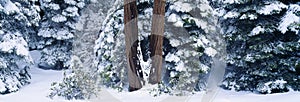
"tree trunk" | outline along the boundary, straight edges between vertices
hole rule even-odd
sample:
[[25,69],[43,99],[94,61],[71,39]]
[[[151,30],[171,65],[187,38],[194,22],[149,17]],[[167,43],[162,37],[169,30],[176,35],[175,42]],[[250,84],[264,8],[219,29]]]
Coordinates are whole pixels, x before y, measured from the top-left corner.
[[124,16],[125,30],[126,48],[126,54],[128,66],[128,75],[129,87],[129,91],[134,91],[140,89],[142,86],[141,81],[143,78],[141,71],[141,67],[138,62],[139,61],[137,55],[138,39],[138,35],[137,16],[138,13],[137,10],[136,0],[124,0]]
[[159,83],[161,80],[162,61],[162,53],[163,41],[164,25],[165,7],[165,0],[154,0],[154,5],[152,21],[152,26],[150,40],[150,50],[151,54],[150,55],[152,60],[151,65],[151,67],[149,79],[149,83],[154,84]]

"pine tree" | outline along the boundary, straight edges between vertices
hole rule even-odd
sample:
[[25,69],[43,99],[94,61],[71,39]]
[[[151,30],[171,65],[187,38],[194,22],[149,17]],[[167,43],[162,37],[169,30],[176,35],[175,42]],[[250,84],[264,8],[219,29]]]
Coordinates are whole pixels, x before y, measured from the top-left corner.
[[299,17],[299,2],[288,0],[287,1],[281,0],[254,1],[252,0],[213,0],[215,5],[219,5],[217,10],[219,11],[221,24],[227,45],[227,50],[228,56],[227,60],[229,72],[225,77],[223,85],[224,89],[242,90],[251,91],[259,93],[271,93],[286,92],[291,88],[295,90],[299,90],[299,73],[297,72],[299,63],[299,22],[300,22]]
[[38,22],[40,19],[38,12],[40,8],[35,4],[36,0],[1,0],[0,3],[0,94],[5,94],[17,91],[24,85],[29,83],[30,76],[28,72],[29,66],[32,62],[31,58],[29,54],[28,45],[27,41],[30,34],[34,33],[34,27],[38,26]]
[[[212,62],[211,58],[218,53],[216,48],[217,43],[208,36],[214,36],[215,27],[214,29],[216,19],[212,19],[212,9],[207,1],[197,1],[196,3],[175,1],[166,2],[166,20],[165,27],[166,25],[163,41],[163,53],[162,80],[159,88],[155,88],[160,92],[163,92],[178,95],[202,90],[205,88],[206,76],[209,71]],[[124,43],[125,36],[122,32],[124,28],[123,22],[123,9],[117,8],[110,16],[109,14],[103,25],[99,37],[96,43],[95,49],[97,57],[97,65],[102,78],[101,81],[105,86],[121,89],[128,88],[128,82],[126,70],[127,68],[125,53],[125,47]],[[142,68],[145,81],[148,81],[150,69],[150,59],[149,42],[151,31],[151,21],[153,5],[153,2],[146,0],[141,0],[137,2],[138,14],[138,33],[139,31],[138,57]],[[204,5],[207,9],[199,9],[201,8],[200,4]],[[199,16],[199,12],[201,12]],[[190,7],[192,8],[185,8]]]
[[212,13],[212,9],[209,4],[206,0],[184,1],[175,1],[170,2],[168,10],[166,14],[166,22],[167,20],[166,31],[164,45],[164,51],[165,65],[166,71],[164,77],[163,83],[160,90],[175,95],[184,95],[188,94],[205,89],[206,85],[206,79],[209,72],[211,68],[212,62],[212,57],[216,56],[217,53],[219,53],[217,47],[219,42],[213,39],[218,37],[215,26],[216,20]]
[[86,6],[87,0],[41,0],[40,3],[42,11],[42,20],[37,34],[38,36],[44,38],[40,40],[44,42],[44,44],[42,52],[41,62],[39,63],[39,67],[47,69],[63,69],[68,68],[67,62],[70,61],[71,52],[72,48],[72,44],[74,36],[76,30],[75,25],[77,22],[79,18],[81,9],[82,9]]

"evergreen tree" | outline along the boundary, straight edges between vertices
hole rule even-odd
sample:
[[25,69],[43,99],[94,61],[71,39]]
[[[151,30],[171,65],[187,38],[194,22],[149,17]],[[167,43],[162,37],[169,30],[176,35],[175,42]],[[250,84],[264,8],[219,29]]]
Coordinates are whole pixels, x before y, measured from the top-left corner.
[[[200,1],[196,0],[195,2],[170,1],[166,3],[166,18],[163,48],[163,69],[162,84],[159,84],[159,88],[155,88],[160,92],[164,92],[177,95],[202,90],[205,86],[205,82],[206,76],[209,71],[212,62],[211,58],[218,53],[215,48],[216,42],[207,36],[214,36],[213,32],[215,31],[215,20],[212,15],[212,10],[207,1]],[[96,43],[95,49],[97,57],[97,64],[101,77],[101,81],[105,86],[121,89],[128,88],[127,75],[127,66],[125,54],[124,36],[123,31],[124,27],[123,22],[123,9],[119,8],[114,11],[110,16],[109,14],[103,25],[99,37]],[[139,16],[138,17],[138,27],[139,37],[138,56],[142,68],[145,82],[149,79],[150,65],[150,61],[149,42],[151,30],[151,21],[153,5],[153,2],[148,0],[140,0],[137,4]],[[206,9],[200,9],[200,4],[204,5]],[[199,12],[201,12],[199,16]]]
[[229,72],[225,77],[223,85],[224,89],[242,90],[251,91],[259,93],[271,93],[286,92],[291,88],[295,90],[299,90],[299,63],[300,59],[299,52],[300,37],[299,33],[300,23],[299,15],[300,7],[298,2],[291,0],[266,0],[262,1],[244,0],[211,0],[214,1],[213,5],[218,5],[217,9],[220,15],[220,19],[227,45],[228,58],[227,59]]
[[30,77],[27,71],[29,69],[29,65],[32,61],[28,49],[28,45],[27,41],[29,36],[35,32],[34,27],[38,26],[38,22],[40,19],[38,12],[39,8],[36,4],[35,6],[36,0],[0,0],[0,94],[5,94],[17,91],[24,85],[28,84]]
[[73,39],[74,37],[76,27],[75,25],[77,22],[79,18],[81,9],[85,7],[87,0],[41,0],[40,3],[42,11],[42,19],[38,33],[37,32],[38,37],[42,37],[44,39],[41,39],[43,48],[41,60],[39,64],[39,67],[47,69],[61,69],[68,68],[67,62],[70,61],[71,52]]

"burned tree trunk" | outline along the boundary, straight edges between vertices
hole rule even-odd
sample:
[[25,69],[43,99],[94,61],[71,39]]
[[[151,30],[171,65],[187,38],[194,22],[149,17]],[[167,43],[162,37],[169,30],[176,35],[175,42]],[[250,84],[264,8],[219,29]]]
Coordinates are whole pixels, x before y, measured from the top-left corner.
[[125,30],[126,52],[128,67],[128,75],[129,87],[129,91],[134,91],[140,89],[142,86],[141,81],[143,78],[142,74],[141,73],[141,67],[138,62],[139,61],[137,55],[138,39],[138,35],[137,16],[138,12],[137,11],[137,7],[136,0],[124,0],[124,16]]
[[151,65],[151,69],[149,79],[149,83],[154,84],[159,83],[161,80],[162,61],[162,53],[163,41],[164,25],[165,7],[165,0],[154,0],[154,5],[152,21],[152,25],[150,40],[150,50],[151,54],[150,55],[152,60]]

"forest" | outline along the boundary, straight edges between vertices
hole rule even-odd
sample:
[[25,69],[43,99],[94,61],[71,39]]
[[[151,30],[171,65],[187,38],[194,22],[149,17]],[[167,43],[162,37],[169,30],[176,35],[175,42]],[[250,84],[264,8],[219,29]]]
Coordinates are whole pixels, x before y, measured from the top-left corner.
[[[99,93],[106,91],[120,93],[146,94],[150,97],[183,96],[203,95],[202,99],[191,98],[197,102],[210,102],[219,91],[223,94],[228,92],[245,93],[256,95],[267,95],[292,93],[300,96],[300,2],[296,0],[0,0],[0,100],[16,93],[22,94],[29,86],[33,89],[41,86],[34,86],[39,77],[48,82],[41,85],[48,91],[44,97],[50,100],[60,97],[65,100],[88,100],[100,97]],[[296,102],[294,97],[290,102]],[[219,100],[215,102],[226,102]]]

